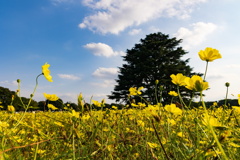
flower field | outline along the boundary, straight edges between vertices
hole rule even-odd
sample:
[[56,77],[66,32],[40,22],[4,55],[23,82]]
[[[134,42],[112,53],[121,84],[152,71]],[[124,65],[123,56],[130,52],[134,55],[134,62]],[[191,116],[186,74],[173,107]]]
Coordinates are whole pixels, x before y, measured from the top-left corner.
[[[120,109],[116,105],[106,109],[104,101],[100,102],[93,100],[88,109],[83,108],[85,102],[81,94],[78,98],[78,105],[81,109],[80,113],[76,111],[69,106],[65,106],[65,111],[61,111],[51,112],[58,109],[52,105],[48,105],[49,111],[43,112],[28,112],[29,105],[24,106],[25,112],[15,112],[14,106],[9,103],[8,111],[0,111],[0,159],[52,159],[56,160],[79,159],[127,159],[131,160],[138,159],[172,160],[227,159],[240,159],[240,107],[223,105],[219,107],[216,102],[209,108],[206,107],[203,98],[203,91],[210,87],[206,81],[207,67],[203,78],[199,76],[186,77],[180,73],[176,75],[171,75],[172,82],[179,87],[184,86],[188,89],[200,93],[200,104],[198,108],[193,108],[184,102],[179,91],[169,91],[170,95],[179,99],[180,105],[172,103],[164,105],[160,102],[157,104],[146,103],[144,99],[142,103],[132,103],[130,107],[127,105]],[[200,58],[208,63],[222,57],[216,49],[207,48],[206,50],[199,52]],[[46,63],[42,68],[43,73],[38,76],[44,75],[47,80],[52,82],[52,78],[49,69],[50,65]],[[144,88],[129,88],[129,96],[132,97],[136,96],[141,97],[141,92]],[[58,99],[57,95],[49,95],[45,93],[44,95],[48,100],[57,101]],[[96,111],[92,106],[94,105],[100,107]],[[31,97],[32,98],[37,88],[35,88]]]

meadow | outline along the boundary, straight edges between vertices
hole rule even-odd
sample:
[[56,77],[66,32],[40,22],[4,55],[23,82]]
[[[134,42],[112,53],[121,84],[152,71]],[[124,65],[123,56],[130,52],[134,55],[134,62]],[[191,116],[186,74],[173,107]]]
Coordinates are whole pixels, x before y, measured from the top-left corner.
[[[109,160],[114,159],[145,160],[149,159],[160,160],[171,160],[232,159],[240,159],[240,106],[219,105],[215,102],[211,107],[207,108],[203,99],[203,92],[210,87],[206,79],[208,63],[221,57],[220,53],[215,49],[207,48],[199,53],[200,59],[207,62],[206,71],[203,78],[199,76],[195,75],[191,77],[187,77],[181,74],[171,75],[172,82],[178,87],[177,91],[169,91],[169,94],[178,99],[181,107],[173,103],[164,105],[162,103],[152,104],[144,100],[141,102],[132,104],[133,108],[127,105],[120,109],[116,106],[111,106],[111,108],[105,108],[105,102],[92,101],[87,109],[83,107],[85,102],[81,93],[78,97],[78,105],[81,111],[77,112],[69,106],[65,106],[65,111],[53,111],[58,109],[52,105],[48,105],[49,111],[28,112],[29,105],[24,105],[25,112],[15,112],[14,106],[9,104],[7,111],[0,111],[0,159],[52,159],[56,160],[79,159],[104,159]],[[200,93],[200,103],[199,107],[192,108],[190,103],[186,104],[183,100],[179,91],[180,85],[189,89]],[[52,80],[49,69],[50,65],[46,63],[42,67],[42,73],[38,77],[43,74],[47,80],[51,82]],[[141,96],[143,87],[139,86],[139,88],[134,87],[129,89],[129,97]],[[44,94],[47,100],[58,101],[57,95]],[[92,107],[93,105],[99,107],[98,111]],[[31,97],[33,97],[38,84],[36,86]],[[229,83],[226,83],[226,87],[229,87]],[[16,94],[20,93],[20,88]]]

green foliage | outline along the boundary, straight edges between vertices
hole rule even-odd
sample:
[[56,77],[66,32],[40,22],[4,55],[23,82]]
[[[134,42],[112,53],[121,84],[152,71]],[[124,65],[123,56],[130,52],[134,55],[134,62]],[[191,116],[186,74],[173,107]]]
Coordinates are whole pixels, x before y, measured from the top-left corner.
[[[123,57],[123,60],[128,63],[123,65],[123,66],[119,68],[120,70],[118,77],[116,81],[117,83],[112,94],[108,96],[109,98],[117,101],[118,102],[122,100],[126,102],[128,100],[129,88],[134,87],[138,87],[142,86],[146,89],[143,93],[142,96],[150,102],[154,104],[157,102],[156,97],[162,97],[163,102],[168,103],[170,102],[171,98],[168,94],[169,91],[174,90],[176,91],[176,87],[171,81],[170,75],[173,74],[181,73],[186,76],[190,76],[197,73],[192,73],[192,68],[188,65],[189,59],[183,60],[182,61],[181,57],[188,53],[182,49],[179,45],[182,41],[175,38],[171,38],[167,35],[160,33],[148,34],[145,39],[141,39],[139,44],[135,44],[135,45],[132,49],[128,50],[126,56]],[[183,87],[180,90],[183,97],[189,99],[192,94]],[[159,79],[159,83],[156,86],[155,81]],[[159,87],[163,87],[160,93]],[[155,89],[157,86],[157,93],[155,93]]]
[[1,104],[0,105],[4,107],[5,110],[9,104],[10,104],[12,100],[12,96],[15,95],[15,92],[9,90],[8,88],[0,87],[0,100]]
[[[3,106],[3,109],[6,109],[8,105],[12,104],[15,107],[16,111],[23,111],[24,109],[24,105],[26,106],[29,102],[29,98],[21,97],[21,100],[20,99],[16,94],[16,92],[12,91],[11,92],[8,88],[0,87],[0,100],[1,104],[0,105]],[[31,99],[30,106],[30,110],[37,109],[38,109],[38,103],[36,101],[32,100]]]

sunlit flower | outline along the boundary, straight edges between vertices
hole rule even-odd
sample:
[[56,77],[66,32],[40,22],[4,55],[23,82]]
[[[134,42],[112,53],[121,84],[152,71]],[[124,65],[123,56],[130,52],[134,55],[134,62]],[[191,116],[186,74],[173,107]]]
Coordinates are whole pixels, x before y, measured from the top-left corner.
[[184,74],[179,73],[176,75],[172,74],[170,77],[172,78],[172,83],[177,84],[175,85],[181,86],[185,85],[185,78],[187,77],[182,75]]
[[232,106],[234,113],[239,114],[240,114],[240,107],[236,106]]
[[172,126],[176,124],[176,121],[172,119],[170,119],[168,118],[167,120],[169,124],[173,125]]
[[81,92],[78,96],[78,106],[82,106],[83,107],[85,103],[84,102],[83,96]]
[[9,112],[15,112],[15,109],[13,105],[8,105],[8,107],[7,108]]
[[174,91],[170,91],[168,94],[172,96],[178,96],[178,93]]
[[138,104],[132,103],[130,104],[134,107],[137,107],[142,108],[146,106],[146,104],[144,103],[138,102]]
[[151,148],[157,148],[159,145],[155,143],[147,142],[148,146]]
[[119,108],[113,105],[112,108],[113,109],[117,110]]
[[213,49],[213,48],[208,47],[204,50],[200,50],[198,54],[201,59],[201,60],[209,62],[211,62],[216,59],[222,58],[222,57],[218,50],[217,49]]
[[207,115],[205,114],[203,118],[203,124],[208,125],[208,117],[209,119],[209,125],[213,126],[214,127],[221,127],[222,125],[217,118],[216,118],[212,116]]
[[136,87],[132,87],[129,89],[130,95],[134,95],[132,96],[137,95],[141,95],[142,94],[141,90],[145,88],[144,87],[140,87],[137,89]]
[[43,93],[45,98],[50,101],[57,101],[59,99],[57,95],[55,94],[49,94]]
[[171,105],[165,105],[164,109],[167,111],[172,113],[176,115],[181,115],[182,114],[182,110],[179,108],[175,106],[177,105],[173,104],[169,104]]
[[195,83],[195,91],[196,91],[200,92],[209,88],[208,82],[204,82],[203,80],[197,80]]
[[179,132],[178,131],[177,136],[182,137],[183,137],[183,133],[181,132]]
[[100,107],[102,107],[102,104],[99,102],[95,100],[92,100],[92,102],[95,106]]
[[81,113],[74,111],[76,110],[72,110],[72,112],[70,113],[72,117],[74,117],[79,118],[80,114]]
[[45,77],[49,82],[53,82],[52,77],[50,74],[50,70],[48,69],[50,66],[50,64],[46,63],[42,66],[42,72]]
[[137,120],[137,125],[143,127],[145,126],[145,123],[141,120]]
[[47,107],[52,110],[57,110],[58,108],[51,104],[48,104]]
[[193,75],[190,79],[190,77],[186,77],[185,80],[186,87],[185,85],[185,87],[190,90],[196,91],[200,91],[198,92],[205,90],[209,88],[208,82],[204,82],[202,78],[203,77],[201,77],[197,75]]

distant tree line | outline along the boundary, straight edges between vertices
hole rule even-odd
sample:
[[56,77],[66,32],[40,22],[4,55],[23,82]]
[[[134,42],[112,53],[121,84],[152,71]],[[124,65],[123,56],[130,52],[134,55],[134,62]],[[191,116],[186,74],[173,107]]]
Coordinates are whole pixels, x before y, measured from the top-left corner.
[[[11,91],[7,88],[1,87],[0,85],[0,110],[7,110],[8,105],[13,105],[16,111],[25,111],[23,104],[26,106],[29,102],[30,98],[23,97],[22,96],[20,101],[20,97],[18,97],[15,91]],[[67,107],[69,109],[73,109],[77,111],[81,111],[82,107],[78,106],[80,105],[75,103],[70,102],[66,102],[64,103],[62,99],[58,99],[57,101],[48,101],[50,100],[40,101],[38,102],[32,99],[30,103],[28,111],[37,111],[35,110],[42,111],[49,111],[48,104],[51,104],[58,108],[57,111],[61,110],[65,110],[67,109],[63,107]],[[85,103],[83,107],[85,111],[92,109],[97,110],[101,109],[100,107],[96,106],[93,104]],[[111,106],[115,106],[117,109],[121,109],[125,106],[119,104],[115,104],[111,103],[113,104],[106,104],[104,105],[104,109],[109,109],[113,107]],[[91,104],[91,108],[90,106]]]
[[[23,107],[22,103],[23,102],[26,106],[28,104],[30,99],[29,98],[21,97],[22,101],[22,102],[21,103],[20,98],[16,96],[16,92],[12,91],[11,91],[7,88],[1,87],[0,85],[0,110],[7,110],[7,106],[11,104],[14,106],[16,111],[24,111],[24,107]],[[64,103],[62,99],[57,100],[59,101],[51,101],[47,100],[38,102],[34,100],[31,100],[30,106],[28,110],[29,111],[48,111],[49,109],[46,105],[51,104],[58,108],[56,111],[60,111],[67,110],[63,107],[65,107],[76,110],[77,111],[81,111],[82,107],[75,103],[69,102]],[[83,107],[85,112],[86,111],[93,110],[97,110],[104,109],[102,110],[111,109],[121,109],[126,108],[126,105],[114,103],[109,104],[105,103],[103,108],[97,106],[93,104],[85,103]],[[208,108],[224,106],[225,104],[229,107],[234,106],[238,106],[238,99],[221,99],[223,100],[215,101],[209,101],[205,102],[205,103]],[[192,107],[197,107],[201,106],[201,103],[192,103]],[[216,101],[218,105],[214,106],[214,104]]]

